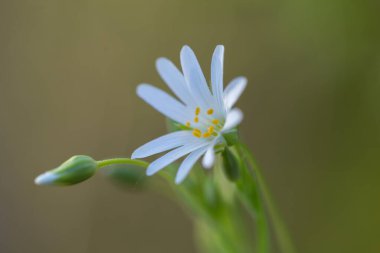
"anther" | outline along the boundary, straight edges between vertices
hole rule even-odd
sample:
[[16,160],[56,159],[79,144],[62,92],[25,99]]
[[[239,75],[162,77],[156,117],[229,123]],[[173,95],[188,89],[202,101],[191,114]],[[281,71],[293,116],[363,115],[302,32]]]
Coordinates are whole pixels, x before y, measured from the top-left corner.
[[220,122],[219,121],[218,119],[214,119],[213,121],[212,119],[212,123],[216,125]]
[[[201,132],[197,129],[194,129],[193,131],[193,135],[198,138],[202,137],[201,136]],[[196,131],[197,130],[199,131]]]
[[198,123],[199,122],[199,118],[197,117],[195,117],[194,120],[195,123]]
[[193,130],[196,132],[201,133],[201,130],[196,128]]
[[209,115],[213,114],[214,110],[211,108],[207,110],[207,114]]
[[214,131],[214,127],[212,126],[211,125],[208,129],[208,133],[212,134]]
[[206,138],[210,137],[211,134],[208,132],[207,132],[203,134],[203,137]]
[[195,112],[196,115],[199,115],[200,113],[200,107],[196,107]]
[[186,122],[186,127],[190,127],[191,126],[190,122]]

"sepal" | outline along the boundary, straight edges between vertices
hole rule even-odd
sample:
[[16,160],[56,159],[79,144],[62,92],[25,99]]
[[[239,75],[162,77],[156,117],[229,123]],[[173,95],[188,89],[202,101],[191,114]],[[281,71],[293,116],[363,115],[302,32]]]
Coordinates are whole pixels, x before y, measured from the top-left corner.
[[232,129],[232,130],[227,132],[223,134],[224,139],[225,139],[228,146],[232,146],[238,143],[239,141],[239,137],[237,129]]
[[236,181],[240,176],[240,162],[239,160],[233,152],[230,147],[226,147],[223,152],[222,155],[223,159],[223,163],[224,171],[228,179],[232,181]]

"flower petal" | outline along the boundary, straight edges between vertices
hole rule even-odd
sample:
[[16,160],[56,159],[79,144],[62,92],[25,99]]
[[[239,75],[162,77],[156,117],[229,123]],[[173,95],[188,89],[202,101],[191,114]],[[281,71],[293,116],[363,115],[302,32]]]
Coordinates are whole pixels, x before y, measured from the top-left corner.
[[60,177],[56,174],[48,171],[40,175],[36,178],[35,179],[35,184],[40,185],[53,185],[54,183],[54,182]]
[[226,119],[226,121],[223,127],[222,132],[228,131],[229,130],[237,126],[241,122],[243,118],[243,114],[241,110],[237,108],[235,108],[228,112]]
[[135,150],[132,154],[131,158],[133,159],[146,157],[176,148],[184,145],[195,138],[190,131],[177,131],[165,135],[155,139],[143,145]]
[[176,173],[175,183],[178,184],[182,182],[186,177],[190,171],[193,166],[206,151],[207,150],[207,146],[198,149],[189,154],[184,160],[178,170],[177,175]]
[[193,142],[180,147],[169,152],[163,156],[159,158],[150,164],[146,172],[148,176],[152,175],[183,156],[191,152],[207,145],[208,145],[208,142],[202,139],[198,139]]
[[216,100],[217,106],[218,106],[218,110],[221,114],[220,116],[224,117],[226,112],[223,99],[223,72],[224,50],[224,46],[220,45],[218,45],[215,49],[215,50],[212,57],[211,68],[211,80],[213,95]]
[[180,55],[182,68],[185,79],[188,84],[194,98],[200,105],[202,107],[206,109],[213,105],[213,98],[202,71],[197,59],[193,51],[188,46],[184,46],[181,51]]
[[215,156],[214,147],[217,143],[221,142],[221,138],[222,137],[218,136],[209,143],[209,145],[207,149],[206,153],[204,156],[202,160],[202,166],[206,169],[211,169],[214,164],[215,160]]
[[214,144],[207,149],[207,150],[202,160],[202,166],[206,169],[211,169],[214,163],[215,159]]
[[247,79],[244,77],[238,77],[234,79],[229,83],[224,91],[224,98],[227,109],[230,109],[236,102],[237,101],[244,90],[246,86],[247,82]]
[[159,58],[156,62],[156,67],[161,77],[178,98],[184,102],[185,104],[190,105],[194,104],[193,99],[191,96],[190,92],[184,77],[182,74],[173,63],[169,60],[165,58]]
[[188,119],[192,117],[192,115],[189,115],[187,108],[181,103],[169,95],[165,92],[151,85],[147,84],[140,84],[137,88],[137,93],[142,99],[153,107],[158,111],[175,121],[176,121],[185,125]]

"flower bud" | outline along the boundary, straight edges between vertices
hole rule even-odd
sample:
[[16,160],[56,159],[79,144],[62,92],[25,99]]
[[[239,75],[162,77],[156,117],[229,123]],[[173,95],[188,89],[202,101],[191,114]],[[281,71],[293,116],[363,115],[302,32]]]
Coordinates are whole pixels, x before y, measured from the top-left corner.
[[240,168],[240,163],[238,159],[235,155],[230,149],[229,147],[226,147],[223,152],[222,155],[223,159],[223,163],[224,171],[228,179],[232,180],[230,181],[235,181],[239,178],[240,174],[239,170]]
[[35,183],[39,185],[58,185],[60,186],[77,184],[93,176],[96,171],[98,166],[96,161],[88,156],[82,155],[78,155],[72,157],[66,161],[58,167],[52,170],[46,172],[40,175],[35,179]]

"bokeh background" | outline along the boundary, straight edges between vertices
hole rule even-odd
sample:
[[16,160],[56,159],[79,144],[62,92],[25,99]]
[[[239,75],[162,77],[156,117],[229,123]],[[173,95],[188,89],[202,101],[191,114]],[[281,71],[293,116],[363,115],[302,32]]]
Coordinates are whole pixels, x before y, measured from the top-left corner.
[[246,141],[254,151],[290,230],[300,253],[341,252],[380,252],[380,197],[380,64],[380,1],[333,0],[253,1],[199,0],[188,1],[168,0],[143,1],[131,0],[49,0],[1,0],[0,8],[0,253],[83,252],[195,252],[191,221],[178,205],[154,192],[126,191],[101,175],[80,185],[66,188],[37,187],[33,183],[34,176],[53,167],[75,154],[86,154],[100,159],[131,154],[134,148],[165,132],[164,118],[135,96],[136,85],[144,81],[165,88],[155,69],[155,58],[166,56],[178,64],[181,45],[188,44],[194,49],[207,76],[212,52],[216,44],[225,44],[225,81],[242,74],[248,77],[249,85],[239,104],[246,117],[241,129]]

